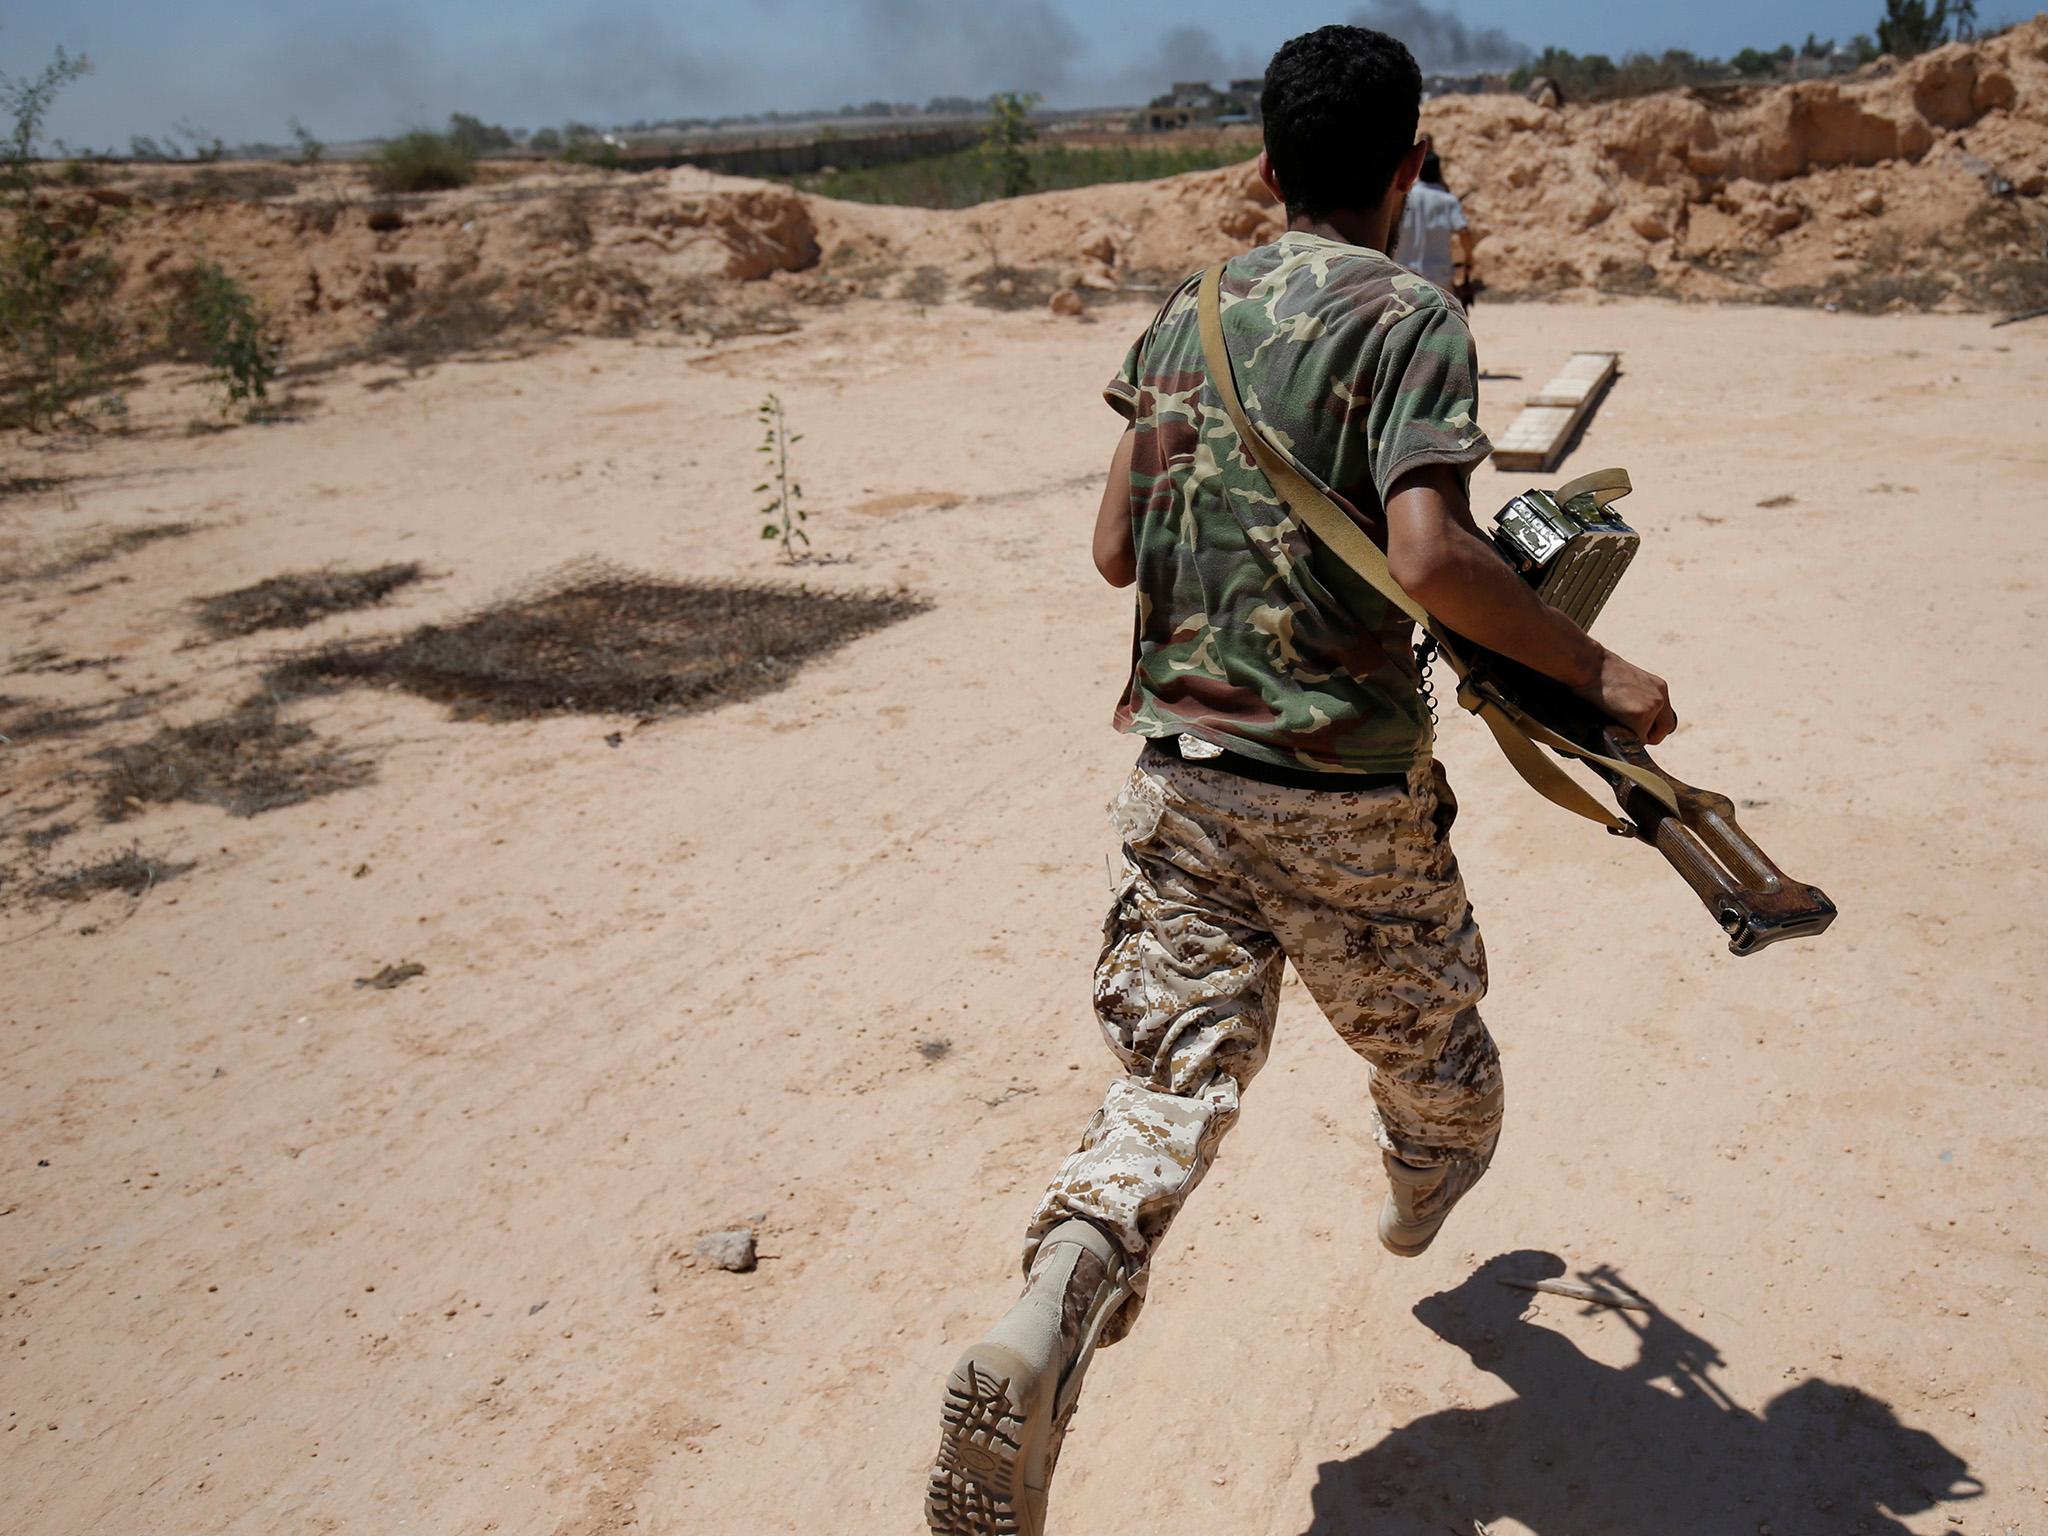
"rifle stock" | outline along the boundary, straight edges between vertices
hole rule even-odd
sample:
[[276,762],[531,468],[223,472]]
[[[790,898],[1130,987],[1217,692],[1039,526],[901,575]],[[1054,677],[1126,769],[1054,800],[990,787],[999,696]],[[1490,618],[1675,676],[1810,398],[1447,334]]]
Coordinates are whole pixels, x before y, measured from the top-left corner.
[[1636,835],[1663,855],[1728,935],[1730,951],[1747,955],[1781,940],[1819,935],[1832,923],[1838,909],[1820,889],[1788,877],[1741,827],[1728,797],[1684,783],[1659,766],[1638,737],[1553,681],[1483,648],[1471,647],[1464,653],[1475,657],[1468,683],[1511,708],[1525,712],[1577,745],[1661,775],[1673,790],[1678,804],[1675,812],[1632,780],[1590,763],[1609,785]]

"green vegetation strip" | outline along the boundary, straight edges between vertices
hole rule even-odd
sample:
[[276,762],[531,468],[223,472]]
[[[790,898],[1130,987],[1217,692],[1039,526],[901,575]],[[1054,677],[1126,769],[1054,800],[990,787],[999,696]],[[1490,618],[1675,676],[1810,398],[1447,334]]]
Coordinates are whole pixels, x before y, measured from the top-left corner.
[[[850,201],[931,208],[962,208],[1003,197],[1003,168],[982,149],[967,150],[851,170],[818,172],[777,178],[801,190]],[[1242,163],[1257,151],[1243,144],[1183,144],[1149,141],[1127,145],[1091,147],[1047,145],[1028,151],[1032,191],[1061,190],[1100,184],[1145,181]]]

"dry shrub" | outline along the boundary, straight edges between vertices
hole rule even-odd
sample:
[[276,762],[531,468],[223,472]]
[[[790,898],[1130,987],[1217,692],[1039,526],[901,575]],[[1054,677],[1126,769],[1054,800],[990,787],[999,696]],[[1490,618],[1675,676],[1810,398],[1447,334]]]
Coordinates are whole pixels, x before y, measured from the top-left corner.
[[510,720],[565,713],[674,714],[709,708],[780,688],[809,660],[873,630],[923,611],[926,603],[906,593],[842,593],[779,585],[665,581],[598,564],[578,564],[557,572],[524,594],[449,624],[424,626],[389,642],[325,647],[289,660],[272,674],[274,686],[289,693],[325,685],[368,684],[395,687],[444,703],[460,718]]
[[55,556],[39,563],[0,566],[0,587],[33,582],[61,580],[159,541],[182,537],[197,532],[203,525],[186,522],[173,522],[128,527],[78,540]]
[[256,202],[293,196],[299,189],[298,178],[268,164],[227,167],[208,165],[199,168],[189,175],[163,178],[152,185],[152,195],[161,201],[173,205],[206,201]]
[[356,610],[381,603],[391,594],[421,579],[424,573],[419,562],[405,562],[358,570],[287,573],[246,587],[196,600],[193,606],[199,624],[215,639],[245,636],[265,629],[303,628],[334,613]]
[[318,737],[308,725],[282,719],[274,700],[259,696],[222,717],[162,730],[143,742],[106,748],[93,755],[106,765],[97,775],[97,809],[104,820],[121,821],[149,804],[185,801],[219,806],[236,817],[248,817],[367,783],[375,771],[367,761]]
[[369,178],[377,190],[391,194],[451,190],[467,185],[475,178],[475,156],[470,147],[449,137],[426,130],[414,130],[384,144],[369,166]]
[[175,863],[142,854],[136,845],[116,855],[52,875],[29,887],[26,894],[32,899],[80,902],[102,893],[117,891],[139,898],[157,885],[190,871],[194,863]]

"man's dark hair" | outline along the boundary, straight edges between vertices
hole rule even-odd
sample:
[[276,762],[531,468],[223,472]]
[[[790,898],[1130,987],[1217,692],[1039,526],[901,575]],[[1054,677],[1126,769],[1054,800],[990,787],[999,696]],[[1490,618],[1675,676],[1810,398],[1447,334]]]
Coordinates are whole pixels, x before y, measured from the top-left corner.
[[1385,194],[1401,161],[1415,143],[1421,96],[1421,74],[1413,56],[1399,40],[1373,29],[1331,24],[1283,43],[1267,67],[1261,99],[1265,147],[1291,216],[1323,217],[1337,210],[1373,208]]
[[1418,180],[1441,188],[1446,187],[1443,175],[1440,158],[1434,150],[1426,154],[1421,167]]

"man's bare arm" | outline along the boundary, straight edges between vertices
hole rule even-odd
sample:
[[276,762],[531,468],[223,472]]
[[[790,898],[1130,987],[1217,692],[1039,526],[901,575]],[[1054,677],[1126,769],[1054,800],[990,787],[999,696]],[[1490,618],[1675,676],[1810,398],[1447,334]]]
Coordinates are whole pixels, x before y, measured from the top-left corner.
[[1677,724],[1665,682],[1608,650],[1556,609],[1543,602],[1498,555],[1473,524],[1462,474],[1453,467],[1437,465],[1414,470],[1396,481],[1386,503],[1389,567],[1396,581],[1430,613],[1459,634],[1565,684],[1653,745],[1664,739]]
[[1122,588],[1132,584],[1136,576],[1135,554],[1131,533],[1130,476],[1136,430],[1127,428],[1120,438],[1114,453],[1093,533],[1093,560],[1100,574],[1112,586]]

